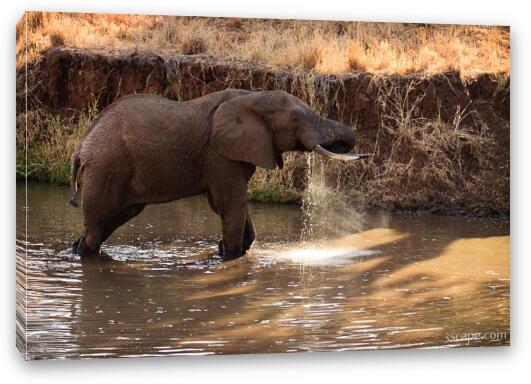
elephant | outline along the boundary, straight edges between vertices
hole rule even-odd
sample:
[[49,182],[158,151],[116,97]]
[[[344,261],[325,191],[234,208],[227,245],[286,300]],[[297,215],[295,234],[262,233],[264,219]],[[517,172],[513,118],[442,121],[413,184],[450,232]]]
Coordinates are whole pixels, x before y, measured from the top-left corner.
[[70,203],[77,207],[78,177],[82,175],[81,201],[84,220],[84,232],[72,245],[73,252],[84,256],[99,253],[101,244],[119,227],[142,212],[146,205],[164,203],[199,194],[206,194],[211,208],[222,220],[222,237],[218,244],[220,256],[225,260],[238,258],[247,252],[257,237],[247,204],[247,185],[256,168],[274,169],[283,167],[282,154],[287,151],[316,151],[331,158],[348,161],[366,157],[347,153],[355,146],[355,137],[350,126],[322,117],[297,97],[282,91],[252,91],[236,89],[226,89],[191,100],[178,102],[157,95],[135,94],[121,97],[100,112],[80,141],[72,156],[70,181],[73,193]]

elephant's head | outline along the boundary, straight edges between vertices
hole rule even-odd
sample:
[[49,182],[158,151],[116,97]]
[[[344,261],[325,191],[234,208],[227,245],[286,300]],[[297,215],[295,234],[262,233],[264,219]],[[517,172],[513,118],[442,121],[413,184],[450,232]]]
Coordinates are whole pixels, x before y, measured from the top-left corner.
[[316,151],[326,156],[339,160],[354,160],[367,156],[347,154],[355,146],[355,138],[351,127],[338,122],[321,117],[299,99],[285,92],[279,91],[265,91],[255,92],[233,98],[221,104],[213,116],[212,144],[218,153],[232,160],[248,162],[264,168],[273,169],[277,165],[282,168],[282,153],[286,151]]

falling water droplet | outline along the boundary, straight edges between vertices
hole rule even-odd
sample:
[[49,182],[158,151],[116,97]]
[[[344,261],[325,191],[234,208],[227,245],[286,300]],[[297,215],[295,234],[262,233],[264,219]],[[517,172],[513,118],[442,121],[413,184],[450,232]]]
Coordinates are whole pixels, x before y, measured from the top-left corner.
[[[363,222],[363,215],[358,212],[348,201],[348,196],[341,190],[339,184],[335,188],[328,186],[325,168],[325,162],[320,158],[313,155],[313,152],[306,154],[306,174],[307,186],[303,194],[302,203],[303,219],[301,235],[300,239],[304,246],[315,245],[316,241],[333,238],[339,236],[353,233],[359,230]],[[329,169],[331,165],[329,163],[327,167]]]
[[311,196],[308,191],[312,183],[312,168],[313,152],[311,152],[306,154],[306,176],[307,186],[303,196],[302,202],[303,222],[301,236],[301,242],[305,243],[311,240],[312,236],[311,219]]

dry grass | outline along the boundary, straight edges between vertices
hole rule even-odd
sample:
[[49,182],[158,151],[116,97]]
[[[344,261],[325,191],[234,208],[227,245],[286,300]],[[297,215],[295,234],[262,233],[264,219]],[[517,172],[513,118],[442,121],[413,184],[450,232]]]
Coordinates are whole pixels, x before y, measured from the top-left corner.
[[[30,12],[27,14],[28,32],[28,56],[30,60],[39,56],[40,52],[51,46],[61,45],[103,51],[154,51],[167,56],[177,54],[204,54],[250,61],[277,68],[289,68],[327,74],[337,74],[358,70],[379,73],[407,73],[420,72],[435,73],[448,70],[457,70],[465,77],[481,73],[510,73],[510,40],[508,27],[353,22],[215,18],[96,14],[77,14]],[[17,65],[21,66],[23,62],[24,39],[24,17],[17,27]]]
[[[17,116],[16,161],[17,178],[27,177],[33,180],[62,184],[68,184],[70,173],[70,158],[85,131],[86,131],[97,114],[95,108],[91,108],[87,114],[83,113],[75,119],[65,119],[40,110],[27,112]],[[29,129],[25,130],[26,118]],[[26,157],[26,146],[27,148],[27,160]]]

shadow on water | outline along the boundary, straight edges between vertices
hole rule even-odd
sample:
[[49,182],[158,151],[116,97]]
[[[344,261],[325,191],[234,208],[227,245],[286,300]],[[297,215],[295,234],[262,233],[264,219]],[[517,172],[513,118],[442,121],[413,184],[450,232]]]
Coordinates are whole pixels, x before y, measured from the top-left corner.
[[[68,252],[70,242],[81,229],[81,212],[66,205],[68,188],[29,185],[28,280],[28,344],[31,358],[127,356],[154,356],[184,354],[249,353],[432,347],[509,345],[509,227],[507,222],[497,220],[376,213],[367,215],[361,228],[336,239],[337,228],[331,228],[334,238],[314,244],[301,245],[302,218],[299,209],[291,206],[252,205],[251,209],[260,239],[247,256],[225,263],[214,257],[220,228],[218,219],[210,211],[204,197],[193,198],[166,205],[148,207],[144,213],[116,233],[104,247],[108,260],[91,259],[82,261]],[[17,237],[22,240],[23,222],[17,220]],[[20,214],[24,204],[22,199],[16,203]]]

